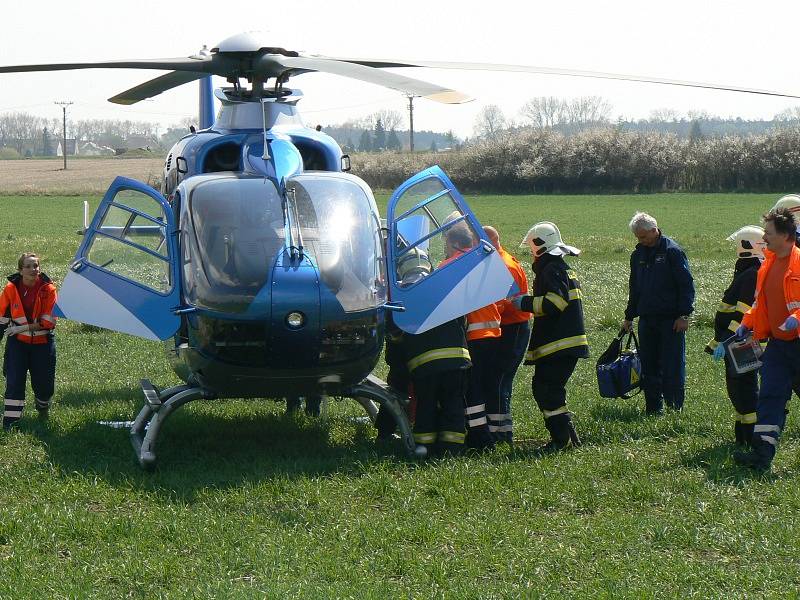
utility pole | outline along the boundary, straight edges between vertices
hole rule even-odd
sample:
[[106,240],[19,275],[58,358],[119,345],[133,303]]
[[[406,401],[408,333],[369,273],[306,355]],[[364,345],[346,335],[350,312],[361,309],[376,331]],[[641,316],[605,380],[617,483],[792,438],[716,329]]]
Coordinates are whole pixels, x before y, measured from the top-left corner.
[[414,152],[414,135],[413,112],[413,101],[416,96],[410,95],[408,96],[409,104],[409,140],[410,152]]
[[60,102],[53,102],[57,105],[62,106],[63,114],[63,139],[62,150],[64,166],[64,170],[67,170],[67,148],[66,125],[66,112],[67,106],[74,104],[72,101],[62,101]]

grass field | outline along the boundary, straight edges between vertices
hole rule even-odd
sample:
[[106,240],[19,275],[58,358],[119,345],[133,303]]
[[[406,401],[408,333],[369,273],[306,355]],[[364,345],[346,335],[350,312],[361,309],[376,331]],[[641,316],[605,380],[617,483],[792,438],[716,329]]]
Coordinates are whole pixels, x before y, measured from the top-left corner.
[[[722,368],[702,352],[719,298],[730,277],[735,253],[725,237],[742,225],[754,222],[776,199],[768,195],[673,195],[641,196],[470,197],[480,219],[497,227],[507,248],[513,252],[529,225],[544,218],[558,223],[566,240],[585,252],[571,262],[581,278],[593,359],[582,361],[569,386],[569,402],[585,446],[565,454],[537,459],[527,448],[425,463],[408,462],[396,447],[375,447],[372,427],[350,418],[362,414],[352,402],[332,403],[326,420],[286,417],[276,403],[253,401],[197,402],[178,412],[164,427],[158,471],[147,475],[136,466],[126,430],[104,428],[97,421],[131,419],[140,406],[139,377],[164,385],[176,382],[159,345],[62,321],[58,328],[59,362],[55,403],[49,422],[38,422],[30,405],[18,431],[0,436],[0,598],[105,598],[302,597],[306,598],[697,597],[796,597],[800,588],[800,471],[798,430],[792,413],[771,476],[754,476],[732,464],[732,410],[724,392]],[[687,250],[698,288],[697,310],[688,337],[687,407],[682,414],[646,419],[642,399],[623,401],[598,398],[592,363],[616,332],[625,302],[628,257],[634,241],[626,226],[636,209],[648,210]],[[10,273],[21,250],[34,249],[43,254],[45,270],[60,281],[77,245],[81,197],[1,197],[0,266]],[[530,371],[522,367],[514,389],[515,437],[544,443],[546,434],[529,390]]]

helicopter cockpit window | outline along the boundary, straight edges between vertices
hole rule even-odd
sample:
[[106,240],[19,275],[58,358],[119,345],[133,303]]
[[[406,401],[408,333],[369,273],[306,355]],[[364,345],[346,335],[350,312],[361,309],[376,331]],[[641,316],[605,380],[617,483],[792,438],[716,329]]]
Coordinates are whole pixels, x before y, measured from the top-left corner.
[[90,262],[100,267],[162,293],[167,292],[171,288],[168,250],[166,240],[166,222],[161,205],[148,195],[134,190],[123,189],[118,192],[105,214],[88,250],[87,257]]
[[395,239],[395,280],[404,287],[412,285],[433,269],[455,260],[475,246],[479,237],[448,191],[438,179],[432,178],[419,182],[406,191],[395,206],[395,215],[397,235]]
[[345,311],[351,312],[371,308],[382,302],[385,290],[380,270],[382,255],[379,220],[373,199],[353,180],[332,175],[321,176],[308,174],[296,177],[287,183],[287,188],[294,190],[301,235],[304,250],[319,269],[322,282],[336,297]]
[[275,261],[284,244],[284,223],[282,202],[274,183],[262,178],[230,178],[204,181],[189,191],[188,212],[191,217],[181,224],[186,254],[183,261],[185,291],[188,301],[200,307],[229,312],[245,312],[267,281]]

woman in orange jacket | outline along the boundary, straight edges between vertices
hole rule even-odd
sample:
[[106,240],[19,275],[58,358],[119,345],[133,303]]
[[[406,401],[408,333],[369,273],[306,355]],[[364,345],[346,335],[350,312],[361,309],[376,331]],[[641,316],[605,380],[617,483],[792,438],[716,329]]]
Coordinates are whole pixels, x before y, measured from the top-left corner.
[[47,417],[54,390],[56,357],[54,334],[56,319],[53,313],[57,297],[56,288],[48,276],[40,272],[40,259],[35,253],[23,253],[18,260],[18,272],[7,277],[9,281],[0,294],[0,328],[7,340],[3,369],[6,381],[3,422],[3,427],[6,431],[21,418],[25,402],[25,389],[27,374],[30,373],[36,408],[43,419]]

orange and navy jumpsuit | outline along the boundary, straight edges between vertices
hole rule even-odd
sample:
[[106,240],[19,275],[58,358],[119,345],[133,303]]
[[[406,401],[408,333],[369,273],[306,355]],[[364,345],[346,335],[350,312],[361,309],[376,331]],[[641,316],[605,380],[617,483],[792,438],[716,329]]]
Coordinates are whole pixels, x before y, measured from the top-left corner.
[[21,418],[25,402],[26,377],[29,371],[37,409],[45,410],[49,407],[54,391],[56,356],[54,337],[56,319],[53,313],[57,297],[56,288],[50,279],[44,274],[39,274],[39,281],[30,289],[22,283],[22,277],[18,272],[8,277],[9,282],[0,294],[0,328],[37,324],[42,328],[35,331],[24,331],[7,338],[3,369],[6,380],[3,425],[6,429]]

